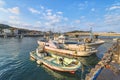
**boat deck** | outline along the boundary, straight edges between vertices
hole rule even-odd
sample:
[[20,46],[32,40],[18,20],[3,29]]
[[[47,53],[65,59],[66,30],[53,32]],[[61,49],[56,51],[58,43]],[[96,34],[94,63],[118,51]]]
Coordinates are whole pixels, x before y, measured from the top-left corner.
[[56,59],[48,56],[43,59],[50,61],[52,61]]

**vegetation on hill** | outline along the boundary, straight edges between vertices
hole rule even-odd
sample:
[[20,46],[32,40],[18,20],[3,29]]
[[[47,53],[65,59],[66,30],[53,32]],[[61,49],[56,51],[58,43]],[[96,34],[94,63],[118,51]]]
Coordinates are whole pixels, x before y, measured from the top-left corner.
[[84,32],[82,33],[86,32],[84,33],[89,32],[91,31],[85,31],[73,30],[75,31],[66,32],[69,33],[75,33]]
[[13,28],[11,26],[3,24],[0,24],[0,29],[2,29]]

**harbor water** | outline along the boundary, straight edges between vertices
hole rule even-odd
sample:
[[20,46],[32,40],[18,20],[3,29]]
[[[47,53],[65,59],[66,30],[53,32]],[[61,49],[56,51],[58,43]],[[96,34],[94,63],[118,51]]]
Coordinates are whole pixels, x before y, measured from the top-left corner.
[[15,38],[0,38],[0,80],[84,80],[85,74],[89,72],[92,67],[94,67],[103,55],[112,44],[112,38],[106,39],[108,38],[104,38],[104,39],[106,42],[105,44],[101,45],[98,49],[97,57],[96,55],[92,55],[88,57],[79,57],[78,59],[82,64],[83,65],[82,68],[77,71],[75,75],[67,73],[65,73],[54,71],[42,65],[39,65],[35,62],[30,60],[30,57],[29,52],[35,50],[37,47],[38,46],[37,41],[39,39],[38,37],[36,38],[29,37],[25,37],[21,39]]

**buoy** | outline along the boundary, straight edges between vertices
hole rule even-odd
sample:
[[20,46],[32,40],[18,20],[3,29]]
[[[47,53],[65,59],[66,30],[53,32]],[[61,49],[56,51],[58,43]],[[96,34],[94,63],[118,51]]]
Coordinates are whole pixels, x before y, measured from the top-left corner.
[[110,65],[105,65],[105,68],[110,69]]

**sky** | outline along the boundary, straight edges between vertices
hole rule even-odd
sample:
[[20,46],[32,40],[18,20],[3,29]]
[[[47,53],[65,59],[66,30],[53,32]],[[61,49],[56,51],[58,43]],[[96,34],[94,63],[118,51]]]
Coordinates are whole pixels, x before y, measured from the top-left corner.
[[96,32],[120,32],[120,0],[0,0],[0,23],[5,24],[7,24],[14,27],[29,29],[34,30],[47,31],[51,30],[55,32],[64,32],[76,30],[81,30],[88,31],[92,26],[93,31]]

